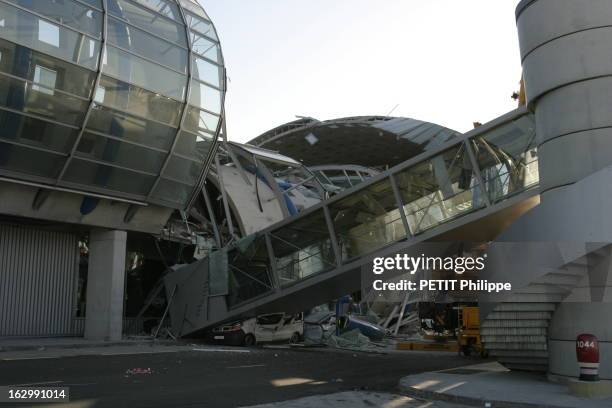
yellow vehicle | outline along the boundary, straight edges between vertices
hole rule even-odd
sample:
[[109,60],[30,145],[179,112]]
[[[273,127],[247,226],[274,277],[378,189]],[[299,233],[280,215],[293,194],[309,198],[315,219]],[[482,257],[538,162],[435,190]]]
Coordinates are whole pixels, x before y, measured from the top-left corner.
[[460,351],[466,356],[470,356],[473,352],[478,353],[484,358],[488,356],[488,354],[482,345],[480,333],[479,308],[477,307],[458,307],[458,321],[457,338]]

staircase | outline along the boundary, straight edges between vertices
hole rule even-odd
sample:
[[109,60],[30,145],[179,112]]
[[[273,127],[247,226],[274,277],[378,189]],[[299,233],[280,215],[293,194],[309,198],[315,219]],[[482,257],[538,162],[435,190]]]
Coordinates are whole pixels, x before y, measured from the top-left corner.
[[516,291],[506,300],[495,307],[492,312],[487,315],[481,326],[481,339],[490,355],[509,369],[527,371],[544,372],[548,371],[548,328],[553,315],[559,303],[563,301],[584,277],[587,273],[588,265],[592,265],[604,256],[601,252],[594,251],[560,268],[538,278],[525,287]]

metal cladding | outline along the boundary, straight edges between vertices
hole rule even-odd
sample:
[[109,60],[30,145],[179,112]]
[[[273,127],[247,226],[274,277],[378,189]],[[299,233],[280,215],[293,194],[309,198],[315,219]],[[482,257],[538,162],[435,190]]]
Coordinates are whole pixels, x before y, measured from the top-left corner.
[[7,180],[26,182],[154,204],[177,209],[187,208],[203,180],[213,156],[222,120],[226,78],[219,41],[210,18],[195,0],[67,0],[60,2],[17,0],[0,0],[0,176]]
[[[76,299],[76,277],[78,270],[78,258],[79,254],[78,237],[70,232],[43,230],[16,225],[0,224],[0,277],[2,284],[0,288],[0,337],[7,336],[68,336],[80,334],[77,326],[78,320],[74,318]],[[49,252],[53,253],[52,257],[47,256]]]
[[336,119],[322,122],[311,118],[305,118],[280,126],[265,133],[248,143],[274,150],[299,160],[307,166],[313,166],[345,164],[358,165],[369,167],[384,167],[396,165],[426,151],[441,145],[447,141],[460,135],[459,132],[434,124],[413,119],[376,116],[365,116]]

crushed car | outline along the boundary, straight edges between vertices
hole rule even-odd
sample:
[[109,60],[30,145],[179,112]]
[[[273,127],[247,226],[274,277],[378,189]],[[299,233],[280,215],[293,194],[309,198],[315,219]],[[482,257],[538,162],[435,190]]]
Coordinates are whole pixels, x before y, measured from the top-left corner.
[[239,346],[252,346],[263,343],[286,342],[293,344],[300,342],[303,337],[304,330],[303,317],[302,313],[293,314],[279,313],[271,313],[240,321],[237,321],[219,326],[213,329],[210,334],[208,339],[211,343]]

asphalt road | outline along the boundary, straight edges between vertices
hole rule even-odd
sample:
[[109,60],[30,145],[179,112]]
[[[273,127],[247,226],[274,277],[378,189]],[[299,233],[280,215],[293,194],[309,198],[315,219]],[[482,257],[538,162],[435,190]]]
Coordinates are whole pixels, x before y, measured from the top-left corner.
[[[99,408],[104,407],[234,407],[288,400],[311,395],[358,389],[389,392],[396,391],[399,378],[409,374],[467,365],[469,361],[453,353],[428,353],[410,352],[386,355],[317,350],[216,348],[208,346],[197,346],[179,351],[144,354],[126,354],[130,351],[97,355],[37,358],[0,361],[0,385],[32,384],[71,387],[71,407]],[[151,373],[132,374],[127,370],[151,368]],[[22,408],[28,404],[19,404]]]

